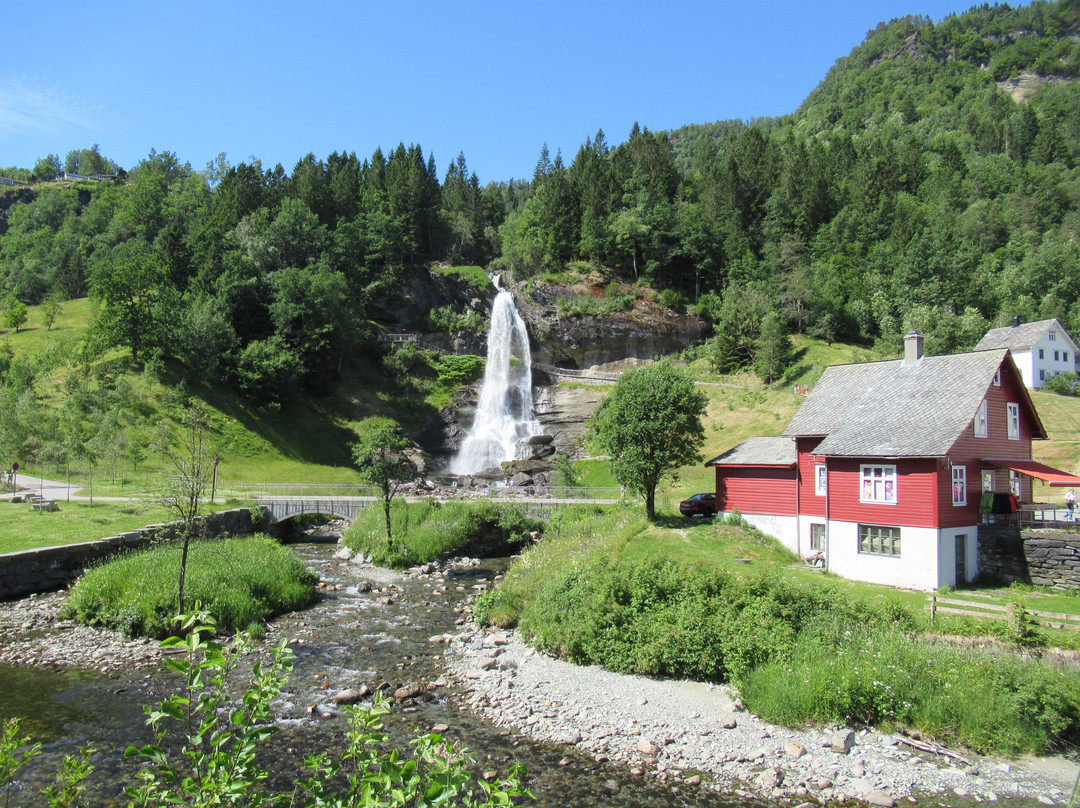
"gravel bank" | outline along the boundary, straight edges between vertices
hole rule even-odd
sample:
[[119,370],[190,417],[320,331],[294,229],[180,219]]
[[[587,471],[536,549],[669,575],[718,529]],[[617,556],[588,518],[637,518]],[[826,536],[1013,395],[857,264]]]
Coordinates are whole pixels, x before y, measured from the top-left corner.
[[0,663],[57,669],[70,668],[93,670],[106,675],[129,674],[137,670],[154,670],[160,667],[161,650],[157,641],[148,639],[130,639],[118,632],[61,619],[58,614],[66,599],[66,591],[29,596],[19,600],[0,603]]
[[785,801],[833,803],[853,798],[880,807],[916,803],[928,805],[1007,800],[1011,804],[1065,805],[1078,769],[1062,759],[993,760],[969,755],[940,755],[917,750],[899,738],[873,731],[852,732],[843,728],[801,731],[769,725],[744,710],[730,688],[687,681],[659,680],[616,674],[594,667],[579,667],[535,651],[510,632],[481,633],[475,630],[452,639],[448,648],[449,668],[467,690],[470,706],[497,724],[514,729],[537,740],[572,746],[594,758],[618,761],[650,777]]

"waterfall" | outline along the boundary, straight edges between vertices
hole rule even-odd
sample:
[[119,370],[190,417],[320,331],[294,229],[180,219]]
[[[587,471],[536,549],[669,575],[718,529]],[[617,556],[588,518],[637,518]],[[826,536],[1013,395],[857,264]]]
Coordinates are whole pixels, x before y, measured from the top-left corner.
[[515,307],[512,294],[500,288],[499,275],[494,275],[493,281],[498,292],[492,307],[485,372],[472,427],[450,467],[451,474],[474,474],[499,466],[502,462],[522,458],[527,452],[519,452],[519,442],[540,433],[540,426],[533,416],[531,359],[526,325]]

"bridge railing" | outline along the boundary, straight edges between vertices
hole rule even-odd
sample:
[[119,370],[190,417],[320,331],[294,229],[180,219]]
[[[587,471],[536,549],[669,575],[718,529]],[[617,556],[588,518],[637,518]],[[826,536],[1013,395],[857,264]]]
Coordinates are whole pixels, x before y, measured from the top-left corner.
[[[438,498],[464,498],[522,499],[597,500],[615,501],[633,497],[632,493],[623,494],[618,487],[576,486],[516,486],[502,485],[459,487],[441,484],[429,495]],[[240,499],[273,498],[322,498],[381,497],[381,491],[375,486],[356,484],[285,484],[277,483],[255,484],[242,483],[218,487],[218,497],[236,497]],[[408,493],[409,498],[428,496],[424,492]]]
[[362,497],[381,496],[378,487],[364,484],[279,483],[241,483],[218,485],[218,496],[234,496],[241,499],[260,497]]

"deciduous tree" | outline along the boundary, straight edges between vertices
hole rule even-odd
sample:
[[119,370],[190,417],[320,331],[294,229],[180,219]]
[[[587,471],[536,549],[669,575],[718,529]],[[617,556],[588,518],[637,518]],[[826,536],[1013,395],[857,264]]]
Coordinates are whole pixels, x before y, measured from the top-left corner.
[[690,375],[665,360],[623,374],[618,383],[594,416],[592,429],[600,446],[610,455],[613,474],[619,483],[644,496],[648,519],[655,518],[655,491],[663,477],[675,478],[678,467],[701,460],[699,451],[705,439],[701,419],[708,405],[705,396],[696,390]]
[[359,441],[352,445],[352,456],[362,479],[380,489],[383,504],[388,547],[393,544],[390,514],[391,501],[400,484],[411,479],[415,473],[415,468],[404,452],[411,444],[394,421],[383,418],[371,418],[364,423]]

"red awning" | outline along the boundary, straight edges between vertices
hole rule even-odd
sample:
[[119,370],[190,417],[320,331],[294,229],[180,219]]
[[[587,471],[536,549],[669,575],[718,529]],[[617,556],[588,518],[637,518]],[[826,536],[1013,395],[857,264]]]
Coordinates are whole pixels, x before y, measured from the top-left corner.
[[986,458],[983,462],[987,462],[1042,480],[1052,486],[1080,486],[1080,477],[1051,467],[1033,460],[1019,460]]

